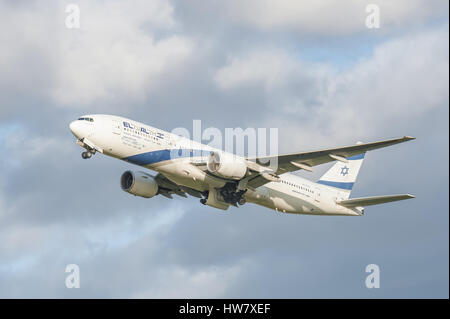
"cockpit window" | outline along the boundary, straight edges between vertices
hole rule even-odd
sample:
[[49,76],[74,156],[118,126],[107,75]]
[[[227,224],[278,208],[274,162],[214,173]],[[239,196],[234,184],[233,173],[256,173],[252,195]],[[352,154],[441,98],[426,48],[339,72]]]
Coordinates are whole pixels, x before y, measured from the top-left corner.
[[86,118],[82,117],[77,120],[83,120],[91,122],[94,122],[94,119],[92,118]]

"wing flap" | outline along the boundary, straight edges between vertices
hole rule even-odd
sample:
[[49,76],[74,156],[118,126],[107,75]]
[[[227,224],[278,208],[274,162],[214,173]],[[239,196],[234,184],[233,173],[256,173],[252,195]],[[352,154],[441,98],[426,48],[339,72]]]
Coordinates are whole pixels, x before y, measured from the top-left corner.
[[199,198],[203,197],[202,196],[201,192],[198,191],[194,189],[183,186],[178,185],[170,180],[160,173],[158,173],[155,177],[155,179],[160,187],[159,194],[169,198],[172,198],[171,194],[175,194],[182,197],[187,197],[186,193],[192,196]]
[[337,204],[349,208],[358,207],[362,207],[381,204],[391,202],[415,198],[415,196],[408,194],[401,194],[397,195],[375,196],[369,197],[365,197],[350,199],[348,200],[338,201]]

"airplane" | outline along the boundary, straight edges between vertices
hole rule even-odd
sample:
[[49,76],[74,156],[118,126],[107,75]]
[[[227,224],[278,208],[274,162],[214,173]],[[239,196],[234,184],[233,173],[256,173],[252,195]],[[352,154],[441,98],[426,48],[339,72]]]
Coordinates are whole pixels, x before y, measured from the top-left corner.
[[[153,175],[143,170],[127,170],[121,175],[120,184],[122,190],[136,196],[151,198],[159,194],[171,199],[175,194],[184,197],[188,195],[200,198],[200,203],[225,211],[231,206],[238,207],[250,202],[284,213],[316,215],[363,216],[365,207],[385,203],[414,198],[413,194],[405,194],[353,198],[349,198],[363,161],[366,152],[416,139],[408,136],[369,143],[360,143],[350,146],[306,152],[256,158],[241,157],[165,131],[119,116],[97,114],[83,116],[70,123],[70,130],[77,139],[77,144],[86,150],[82,154],[82,159],[88,159],[98,152],[157,172]],[[318,181],[314,182],[291,173],[300,170],[312,171],[312,167],[334,161],[336,162]],[[278,164],[274,169],[267,164],[271,160],[277,160]]]

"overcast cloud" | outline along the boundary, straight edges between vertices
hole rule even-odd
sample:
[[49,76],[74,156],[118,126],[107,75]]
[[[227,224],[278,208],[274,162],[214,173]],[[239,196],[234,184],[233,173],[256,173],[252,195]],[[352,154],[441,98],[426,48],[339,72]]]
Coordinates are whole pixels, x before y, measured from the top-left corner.
[[[448,2],[444,1],[212,1],[0,1],[0,153],[0,297],[78,298],[83,297],[174,297],[375,298],[448,297],[449,244],[448,165],[449,55]],[[122,191],[118,182],[122,172],[133,167],[129,164],[99,155],[85,162],[67,125],[82,114],[104,113],[123,115],[166,130],[181,127],[191,129],[193,119],[201,119],[203,127],[278,127],[281,153],[310,150],[409,135],[417,137],[415,141],[367,154],[352,197],[401,193],[415,194],[417,199],[367,208],[364,218],[283,215],[252,204],[222,212],[200,204],[196,198],[136,198]],[[365,288],[365,266],[374,263],[381,267],[381,289]],[[378,3],[381,15],[381,29],[367,29],[365,23],[367,3]],[[65,288],[66,264],[80,265],[81,289]],[[80,6],[81,29],[66,29],[66,7],[71,2]],[[313,173],[298,173],[314,180],[330,166],[325,164]]]

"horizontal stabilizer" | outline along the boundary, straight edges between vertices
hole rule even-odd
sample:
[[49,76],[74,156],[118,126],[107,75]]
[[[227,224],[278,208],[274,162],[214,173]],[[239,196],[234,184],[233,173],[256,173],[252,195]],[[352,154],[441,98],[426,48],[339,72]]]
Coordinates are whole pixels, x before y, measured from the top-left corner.
[[414,198],[415,198],[415,196],[408,194],[402,194],[398,195],[392,195],[380,196],[366,197],[356,198],[347,200],[339,201],[336,203],[342,206],[350,208],[355,207],[361,207],[381,204],[391,202]]

